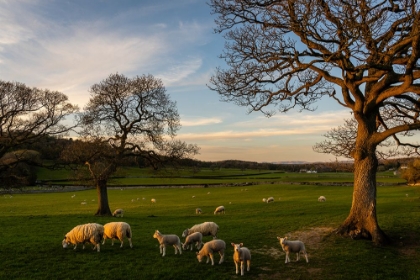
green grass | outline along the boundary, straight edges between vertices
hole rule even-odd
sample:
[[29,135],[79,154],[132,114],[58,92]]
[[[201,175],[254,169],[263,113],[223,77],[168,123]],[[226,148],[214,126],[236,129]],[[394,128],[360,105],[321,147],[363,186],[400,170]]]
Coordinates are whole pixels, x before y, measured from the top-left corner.
[[[341,186],[286,184],[281,181],[305,181],[309,178],[332,182],[341,179],[333,175],[309,174],[301,177],[286,173],[265,174],[260,176],[253,173],[248,179],[266,180],[268,176],[278,182],[243,187],[171,188],[110,188],[108,192],[111,209],[122,208],[126,211],[123,218],[97,217],[93,215],[97,207],[96,190],[74,192],[1,195],[0,200],[0,264],[0,279],[233,279],[237,279],[232,258],[233,252],[231,242],[243,242],[252,252],[251,271],[246,273],[244,278],[257,279],[420,279],[420,268],[418,258],[420,251],[420,188],[400,185],[378,187],[377,213],[380,226],[395,242],[387,247],[374,247],[370,241],[345,239],[329,232],[343,222],[349,212],[352,196],[352,186]],[[174,255],[174,248],[168,248],[165,258],[160,257],[157,239],[152,238],[154,230],[181,235],[185,228],[206,221],[214,221],[220,226],[219,237],[228,243],[224,264],[213,266],[197,262],[194,252],[184,251],[182,255]],[[96,222],[103,224],[118,220],[126,221],[132,227],[134,248],[130,249],[127,242],[121,250],[118,242],[112,247],[109,240],[101,248],[101,252],[92,251],[89,245],[83,250],[62,249],[61,242],[65,234],[78,224]],[[301,260],[287,264],[276,237],[286,235],[293,239],[298,238],[305,242],[309,256],[309,263]],[[226,209],[226,215],[213,215],[214,207],[224,205]],[[262,199],[273,195],[275,203],[263,204]],[[324,203],[319,203],[316,198],[323,194],[328,200]],[[195,207],[203,208],[203,215],[195,215]],[[151,204],[150,198],[155,198],[157,203]],[[185,183],[187,178],[177,178]],[[205,236],[205,241],[212,239]]]

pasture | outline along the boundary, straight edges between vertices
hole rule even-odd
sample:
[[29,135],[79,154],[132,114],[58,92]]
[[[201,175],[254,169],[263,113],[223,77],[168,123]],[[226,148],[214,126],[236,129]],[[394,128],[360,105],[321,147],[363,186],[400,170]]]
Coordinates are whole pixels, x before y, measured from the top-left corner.
[[[324,182],[348,181],[351,176],[338,176],[334,174],[272,174],[266,173],[235,176],[227,174],[214,178],[207,177],[201,172],[193,178],[147,178],[142,180],[152,185],[174,184],[179,187],[127,187],[138,183],[141,178],[133,178],[112,182],[126,187],[109,187],[108,193],[111,209],[124,208],[124,218],[98,217],[93,216],[97,207],[96,191],[92,189],[74,192],[35,193],[27,194],[2,194],[0,202],[0,261],[2,265],[0,279],[238,279],[232,258],[234,248],[229,244],[243,242],[252,252],[251,272],[245,272],[243,278],[254,279],[420,279],[420,268],[418,258],[420,251],[420,188],[398,184],[399,179],[385,174],[378,174],[378,180],[389,183],[378,187],[377,213],[380,226],[395,242],[387,247],[374,247],[370,241],[345,239],[336,235],[332,232],[347,216],[351,205],[352,187],[347,185],[329,185]],[[227,246],[224,264],[218,265],[219,255],[215,255],[215,265],[197,262],[195,251],[183,251],[183,255],[175,255],[173,247],[167,249],[167,256],[161,257],[157,240],[152,237],[156,228],[164,234],[177,234],[181,239],[182,230],[205,221],[213,221],[220,226],[218,237],[226,242]],[[61,242],[65,234],[78,224],[93,222],[104,224],[111,221],[125,221],[132,226],[134,248],[130,249],[126,241],[122,249],[118,240],[113,247],[109,239],[98,254],[89,243],[84,251],[79,244],[77,250],[62,248]],[[309,264],[302,259],[296,263],[295,254],[291,254],[292,263],[285,264],[285,255],[278,242],[277,236],[286,236],[290,239],[300,239],[305,243],[309,258]],[[226,214],[214,215],[213,210],[220,205],[225,205]],[[216,185],[188,187],[187,182]],[[263,203],[262,199],[272,196],[276,200],[272,203]],[[259,184],[243,186],[238,182],[259,182]],[[202,215],[195,215],[196,206],[204,210]],[[316,200],[322,194],[328,200],[323,203]],[[223,187],[215,183],[230,183]],[[209,241],[212,237],[204,237],[204,241]],[[152,198],[156,198],[156,203],[150,203]]]

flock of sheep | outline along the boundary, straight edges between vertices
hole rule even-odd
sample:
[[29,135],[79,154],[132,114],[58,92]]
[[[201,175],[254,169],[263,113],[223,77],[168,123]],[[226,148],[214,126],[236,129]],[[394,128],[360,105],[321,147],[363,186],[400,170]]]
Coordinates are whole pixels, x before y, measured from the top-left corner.
[[[175,234],[163,234],[157,230],[153,233],[153,238],[157,239],[162,257],[166,256],[166,246],[173,246],[175,249],[175,254],[182,254],[182,250],[193,250],[194,245],[200,251],[196,252],[197,259],[200,263],[206,257],[206,264],[210,261],[214,266],[214,254],[220,254],[219,264],[223,264],[226,247],[226,242],[216,237],[220,227],[215,222],[205,222],[193,226],[184,230],[181,236],[186,238],[183,244],[180,238]],[[85,243],[89,243],[93,244],[93,248],[100,252],[100,243],[105,244],[105,239],[111,239],[114,246],[114,239],[118,239],[121,243],[120,247],[123,247],[124,238],[127,238],[131,248],[133,247],[132,240],[132,233],[130,225],[124,222],[111,222],[104,225],[93,223],[78,225],[66,234],[62,242],[63,249],[73,245],[75,250],[78,244],[82,244],[84,250]],[[251,263],[251,253],[249,249],[243,246],[243,243],[231,243],[234,249],[233,258],[236,270],[236,274],[240,273],[244,276],[245,267],[249,272]],[[297,262],[300,258],[300,253],[303,253],[307,263],[308,258],[304,243],[298,240],[294,241],[289,240],[286,238],[277,237],[283,250],[286,254],[286,258],[285,263],[290,262],[289,253],[297,253]],[[124,213],[123,209],[116,209],[113,214],[114,217],[123,217]],[[225,206],[220,206],[215,209],[214,214],[225,213]],[[203,243],[203,236],[212,236],[213,240]],[[326,201],[325,197],[322,196],[317,199],[321,202]],[[271,202],[275,199],[270,197],[263,202]],[[201,208],[197,208],[195,213],[202,214]]]

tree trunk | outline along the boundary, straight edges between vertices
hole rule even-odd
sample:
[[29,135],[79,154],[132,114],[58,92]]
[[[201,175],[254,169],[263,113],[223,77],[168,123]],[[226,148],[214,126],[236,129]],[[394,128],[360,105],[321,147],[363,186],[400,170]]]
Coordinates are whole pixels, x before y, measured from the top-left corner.
[[366,239],[370,239],[377,245],[386,245],[390,240],[380,228],[377,221],[376,210],[376,174],[378,163],[374,150],[369,152],[368,152],[362,156],[355,156],[354,166],[355,170],[354,175],[354,184],[352,206],[349,215],[341,226],[337,229],[337,233],[345,236],[349,236],[354,239],[364,238]]
[[99,180],[96,182],[96,186],[98,198],[98,209],[96,213],[94,214],[97,216],[112,216],[112,213],[109,207],[108,197],[107,190],[107,180]]

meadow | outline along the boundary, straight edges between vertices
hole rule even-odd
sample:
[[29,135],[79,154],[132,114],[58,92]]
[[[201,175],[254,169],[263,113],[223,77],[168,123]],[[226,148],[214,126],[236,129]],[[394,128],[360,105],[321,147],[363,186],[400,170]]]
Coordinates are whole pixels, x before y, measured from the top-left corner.
[[[92,189],[70,192],[3,194],[0,201],[0,260],[1,266],[0,279],[238,279],[232,258],[234,248],[229,244],[243,242],[252,252],[251,272],[246,272],[243,278],[256,279],[420,279],[420,264],[418,258],[420,251],[420,187],[407,186],[397,177],[389,173],[378,173],[377,213],[380,226],[395,242],[387,246],[375,247],[369,240],[352,240],[338,236],[333,232],[348,215],[352,197],[351,174],[324,173],[314,174],[229,170],[215,172],[203,170],[193,175],[166,178],[146,174],[117,177],[111,182],[108,192],[111,209],[124,208],[124,218],[98,217],[93,215],[97,208],[96,190]],[[156,229],[165,234],[178,234],[181,238],[182,230],[205,221],[213,221],[220,226],[218,237],[226,242],[227,246],[224,264],[218,265],[220,255],[215,255],[215,265],[197,262],[195,251],[183,251],[182,255],[175,255],[172,247],[167,249],[167,255],[163,258],[159,253],[158,241],[151,236]],[[76,250],[62,248],[61,242],[65,234],[78,224],[93,222],[104,224],[111,221],[125,221],[132,226],[134,248],[129,247],[127,241],[121,249],[117,240],[112,247],[109,239],[101,248],[100,254],[93,250],[89,244],[84,251],[80,245]],[[276,236],[286,236],[290,239],[299,239],[305,242],[309,258],[309,264],[303,259],[297,262],[293,253],[291,263],[285,264],[285,255],[278,242]],[[214,215],[213,210],[223,204],[226,209],[226,214]],[[263,203],[262,199],[272,196],[276,199],[272,204]],[[195,215],[196,206],[204,210],[202,215]],[[47,172],[40,177],[46,180],[54,175]],[[323,203],[316,201],[321,194],[328,200]],[[205,237],[203,241],[209,241],[212,237]],[[151,203],[151,198],[155,198],[157,203]]]

